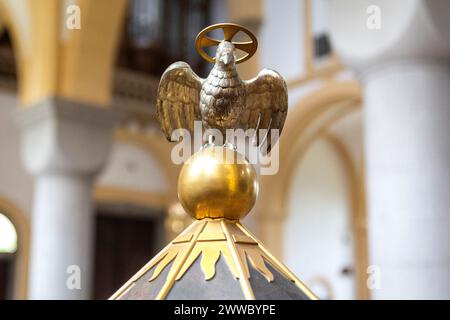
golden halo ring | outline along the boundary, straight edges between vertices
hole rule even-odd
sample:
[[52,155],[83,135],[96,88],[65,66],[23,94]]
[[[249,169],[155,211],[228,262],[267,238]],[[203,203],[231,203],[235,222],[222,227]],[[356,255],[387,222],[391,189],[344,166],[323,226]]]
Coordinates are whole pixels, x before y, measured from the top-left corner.
[[[232,42],[235,47],[236,48],[245,52],[246,54],[236,60],[236,64],[241,63],[249,59],[253,56],[257,49],[258,43],[256,38],[254,34],[249,30],[237,24],[231,23],[218,23],[205,28],[197,35],[195,43],[195,47],[199,54],[208,62],[215,63],[215,58],[208,55],[204,50],[204,48],[214,46],[218,46],[222,40],[215,39],[206,35],[210,32],[217,29],[223,29],[224,38],[223,40],[227,41]],[[244,32],[252,40],[243,42],[232,41],[233,37],[240,31]]]

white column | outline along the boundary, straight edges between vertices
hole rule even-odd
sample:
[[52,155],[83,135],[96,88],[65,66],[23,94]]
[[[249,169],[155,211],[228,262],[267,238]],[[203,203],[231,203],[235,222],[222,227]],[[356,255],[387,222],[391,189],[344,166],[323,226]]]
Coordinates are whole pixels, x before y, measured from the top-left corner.
[[[448,36],[450,21],[444,12],[450,12],[450,2],[441,0],[429,1],[362,1],[358,0],[342,1],[332,0],[331,5],[331,33],[334,47],[345,62],[359,73],[364,91],[364,120],[368,209],[369,251],[370,263],[378,267],[381,286],[370,291],[374,299],[450,299],[450,210],[449,184],[450,162],[450,42]],[[367,28],[367,19],[377,19],[372,15],[379,10],[380,29]],[[376,5],[379,9],[373,8],[366,11],[370,5]]]
[[91,191],[94,176],[102,167],[107,157],[111,142],[113,125],[118,116],[105,109],[77,104],[59,99],[53,99],[19,112],[18,119],[22,132],[22,156],[25,166],[35,177],[35,192],[33,202],[29,290],[29,299],[91,299],[94,218]]

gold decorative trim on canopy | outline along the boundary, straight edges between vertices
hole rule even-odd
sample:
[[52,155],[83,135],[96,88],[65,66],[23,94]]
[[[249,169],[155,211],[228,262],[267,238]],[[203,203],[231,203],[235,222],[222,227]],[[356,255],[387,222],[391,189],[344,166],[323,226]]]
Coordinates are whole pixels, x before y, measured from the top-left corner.
[[223,219],[211,219],[207,218],[194,222],[127,282],[127,283],[114,294],[110,299],[117,299],[134,286],[135,282],[153,268],[153,272],[147,281],[153,281],[161,276],[163,270],[172,263],[164,284],[155,299],[165,299],[176,281],[180,280],[195,261],[201,256],[200,267],[204,274],[204,281],[210,281],[215,275],[215,266],[220,256],[223,256],[234,278],[238,279],[246,299],[255,299],[252,289],[249,282],[250,275],[248,262],[269,282],[274,281],[274,276],[265,263],[268,263],[296,285],[311,299],[316,299],[313,293],[280,262],[270,254],[258,240],[238,221]]

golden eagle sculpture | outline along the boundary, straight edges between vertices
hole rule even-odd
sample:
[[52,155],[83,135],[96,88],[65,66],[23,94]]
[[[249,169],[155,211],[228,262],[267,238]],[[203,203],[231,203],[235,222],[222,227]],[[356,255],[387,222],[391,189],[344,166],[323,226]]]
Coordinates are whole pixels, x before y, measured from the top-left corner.
[[[268,69],[264,69],[259,72],[258,76],[250,80],[242,80],[237,73],[236,64],[247,60],[257,51],[257,38],[248,30],[238,25],[229,23],[211,25],[200,32],[196,40],[196,48],[202,57],[215,64],[206,79],[199,77],[186,62],[176,62],[169,66],[163,74],[159,85],[157,97],[157,113],[163,131],[169,141],[173,141],[172,132],[177,129],[187,129],[193,135],[194,121],[202,121],[204,129],[217,129],[225,136],[227,129],[254,129],[256,133],[263,129],[266,135],[255,134],[254,144],[260,145],[267,140],[267,152],[275,141],[271,136],[271,129],[278,129],[280,134],[284,124],[288,108],[287,89],[285,81],[278,72]],[[206,34],[217,29],[222,29],[225,38],[221,41],[210,37]],[[232,41],[233,37],[241,31],[248,35],[252,41],[240,42]],[[204,48],[218,45],[215,57],[207,55]],[[245,55],[239,58],[236,57],[236,49],[243,51]]]
[[[256,203],[259,187],[257,170],[244,154],[239,152],[233,143],[240,135],[234,134],[233,141],[227,135],[227,129],[265,129],[265,136],[257,132],[256,144],[264,147],[251,150],[266,152],[278,135],[274,133],[269,139],[270,129],[282,129],[287,111],[287,97],[286,84],[279,74],[270,70],[262,70],[256,78],[248,81],[241,80],[236,70],[236,64],[250,58],[256,50],[256,38],[247,30],[235,24],[219,24],[204,29],[197,38],[196,47],[202,57],[215,64],[208,77],[204,79],[197,76],[185,62],[176,62],[163,73],[158,92],[157,109],[163,130],[170,141],[175,129],[188,129],[193,134],[195,120],[201,120],[206,129],[216,129],[214,133],[206,134],[208,143],[185,160],[180,172],[177,185],[178,200],[185,212],[196,220],[146,264],[109,299],[120,300],[176,299],[219,300],[253,299],[264,300],[280,299],[313,300],[318,298],[289,269],[274,257],[240,221],[250,212]],[[232,38],[240,31],[244,31],[252,39],[248,42],[233,42]],[[207,36],[206,33],[219,28],[223,30],[224,40],[220,41]],[[218,45],[215,58],[208,56],[202,48]],[[217,133],[225,133],[226,140],[212,141],[211,137],[218,138]],[[246,52],[244,56],[236,58],[236,48]],[[184,134],[181,130],[179,135],[174,135],[174,139],[179,138]],[[245,139],[256,137],[246,133]]]

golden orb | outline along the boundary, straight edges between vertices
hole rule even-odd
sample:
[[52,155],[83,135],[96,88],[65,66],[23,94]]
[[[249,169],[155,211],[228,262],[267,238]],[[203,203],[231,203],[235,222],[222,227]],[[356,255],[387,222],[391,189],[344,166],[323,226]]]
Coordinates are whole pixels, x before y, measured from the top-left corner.
[[258,189],[258,182],[255,168],[240,154],[234,150],[226,147],[213,146],[201,150],[189,158],[183,166],[181,170],[178,182],[178,197],[185,210],[196,219],[211,218],[226,218],[232,220],[237,220],[247,215],[254,205],[257,197]]

